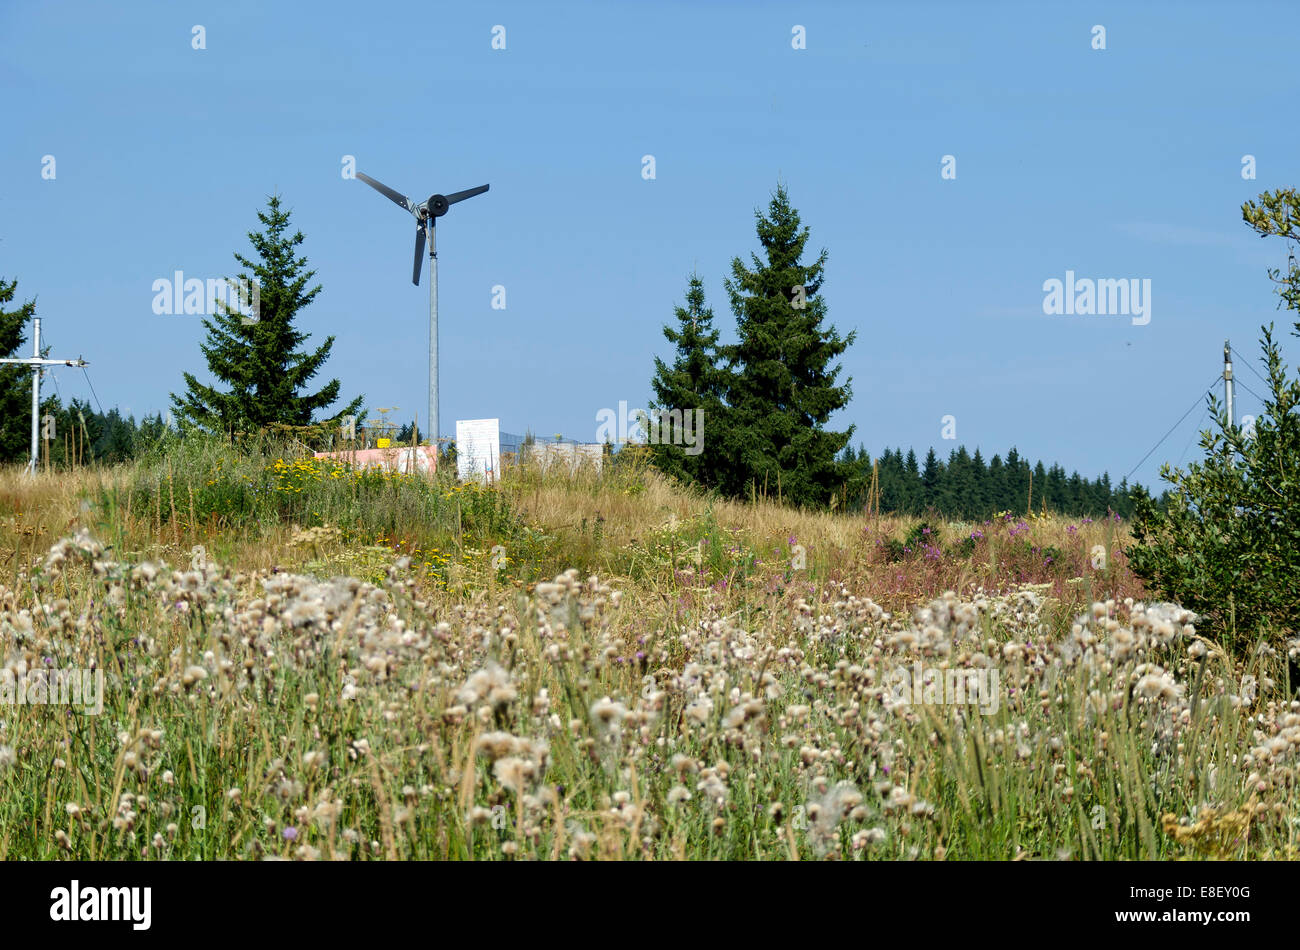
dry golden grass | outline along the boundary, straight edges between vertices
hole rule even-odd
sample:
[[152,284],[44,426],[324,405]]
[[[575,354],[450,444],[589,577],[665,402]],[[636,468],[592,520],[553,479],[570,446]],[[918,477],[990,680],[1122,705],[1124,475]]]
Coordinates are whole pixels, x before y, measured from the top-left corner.
[[[661,527],[672,516],[683,522],[711,512],[719,526],[765,538],[796,536],[803,542],[845,549],[859,541],[867,519],[861,515],[800,510],[780,504],[775,498],[759,497],[751,502],[720,498],[674,482],[644,464],[623,480],[604,477],[590,466],[582,466],[573,474],[532,470],[508,472],[502,487],[531,521],[553,529],[577,527],[581,522],[604,518],[604,535],[613,545],[628,544]],[[896,531],[912,520],[886,515],[871,521],[883,532]],[[628,481],[639,486],[636,491],[628,491]]]
[[[650,537],[661,538],[676,525],[689,544],[716,536],[758,555],[758,571],[771,580],[790,567],[795,544],[805,552],[809,571],[790,575],[814,583],[841,583],[869,593],[890,610],[904,610],[943,591],[1010,590],[1028,583],[1046,584],[1047,595],[1077,608],[1100,596],[1144,596],[1140,583],[1128,570],[1123,548],[1129,539],[1126,527],[1110,519],[1080,519],[1040,513],[968,523],[929,519],[940,538],[930,557],[912,557],[902,565],[890,562],[881,545],[900,540],[925,519],[907,516],[792,509],[767,496],[745,501],[722,498],[675,483],[643,463],[603,473],[585,466],[572,473],[526,466],[507,470],[501,489],[528,523],[552,535],[561,558],[547,566],[554,572],[574,564],[621,584],[629,598],[660,598],[682,586],[669,570],[647,578],[637,567],[645,563],[638,556]],[[980,545],[970,557],[952,556],[952,548],[973,533],[980,535]],[[1091,569],[1091,551],[1104,547],[1109,568],[1103,577]],[[715,566],[708,582],[729,578],[725,569]],[[684,550],[673,567],[691,567]],[[1043,555],[1036,560],[1027,550],[1027,539]],[[1048,555],[1062,562],[1049,566]]]

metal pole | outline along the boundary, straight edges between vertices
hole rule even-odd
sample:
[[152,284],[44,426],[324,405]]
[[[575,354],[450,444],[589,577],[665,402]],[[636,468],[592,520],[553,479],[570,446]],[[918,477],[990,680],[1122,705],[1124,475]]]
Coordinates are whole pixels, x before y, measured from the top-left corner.
[[1232,429],[1236,428],[1234,409],[1233,372],[1232,368],[1230,342],[1225,340],[1224,351],[1224,375],[1226,406],[1229,425]]
[[432,215],[428,225],[430,272],[430,326],[429,349],[429,412],[427,417],[430,428],[430,444],[437,450],[440,429],[438,363],[439,337],[437,290],[438,285],[436,247],[436,229]]
[[18,364],[30,366],[33,372],[32,393],[31,456],[27,471],[32,474],[36,474],[39,458],[39,425],[40,381],[44,365],[58,366],[83,367],[89,364],[84,359],[69,360],[45,359],[40,356],[40,318],[33,316],[33,340],[34,354],[31,358],[0,357],[0,365]]
[[[42,370],[40,364],[33,364],[32,393],[31,434],[31,452],[30,471],[33,475],[38,471],[39,448],[38,427],[40,382]],[[34,326],[33,339],[34,348],[33,359],[40,359],[40,317],[33,317]]]

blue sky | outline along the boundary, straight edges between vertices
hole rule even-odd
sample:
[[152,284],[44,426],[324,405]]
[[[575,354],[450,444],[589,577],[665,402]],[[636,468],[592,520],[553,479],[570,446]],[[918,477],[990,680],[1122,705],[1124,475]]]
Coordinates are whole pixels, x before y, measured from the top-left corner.
[[[500,417],[503,430],[593,439],[600,409],[647,403],[653,355],[669,355],[661,332],[697,267],[725,340],[735,336],[723,286],[732,258],[758,249],[752,219],[781,179],[829,261],[823,290],[832,324],[859,336],[842,361],[855,396],[834,422],[867,448],[980,446],[987,457],[1008,447],[1092,475],[1124,476],[1218,374],[1224,338],[1253,360],[1261,322],[1290,329],[1265,272],[1286,262],[1286,246],[1257,238],[1240,222],[1240,203],[1267,189],[1300,185],[1291,41],[1300,23],[1296,4],[735,3],[226,3],[6,3],[0,6],[0,74],[6,108],[0,155],[0,273],[34,298],[55,357],[85,355],[99,400],[140,414],[166,408],[186,369],[203,377],[200,317],[152,313],[154,279],[230,275],[269,193],[283,195],[323,291],[299,323],[314,339],[337,337],[324,377],[407,420],[426,406],[427,282],[411,286],[412,220],[341,169],[350,154],[359,169],[416,198],[491,183],[490,193],[454,207],[439,227],[442,432],[453,433],[455,419]],[[1135,327],[1127,316],[1044,315],[1044,280],[1077,277],[1151,279],[1151,323]],[[1161,460],[1193,459],[1199,407],[1134,476],[1152,485]],[[62,396],[90,396],[80,370],[57,373]],[[957,441],[941,439],[944,415],[955,416]],[[1255,155],[1257,179],[1242,179],[1242,156]],[[942,156],[956,157],[956,179],[941,179]],[[1106,50],[1092,49],[1094,24],[1106,27]],[[493,286],[506,287],[506,310],[492,309]],[[1284,354],[1296,363],[1300,342],[1284,334]],[[806,49],[792,49],[793,26],[806,28]],[[1239,379],[1259,393],[1260,380],[1238,364]],[[1258,411],[1257,399],[1241,391],[1240,413]],[[192,49],[193,26],[204,26],[206,49]],[[642,179],[645,154],[655,156],[655,180]],[[42,178],[43,156],[55,157],[55,179]],[[505,27],[505,50],[491,48],[496,25]]]

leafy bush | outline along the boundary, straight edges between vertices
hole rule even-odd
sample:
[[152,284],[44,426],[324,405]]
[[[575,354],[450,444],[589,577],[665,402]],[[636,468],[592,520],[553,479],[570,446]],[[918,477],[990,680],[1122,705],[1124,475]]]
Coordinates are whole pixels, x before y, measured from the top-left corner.
[[911,528],[904,542],[905,546],[914,550],[926,545],[937,546],[939,539],[939,529],[924,521]]
[[[1136,542],[1127,551],[1132,570],[1156,592],[1207,617],[1227,644],[1246,649],[1258,632],[1294,632],[1300,608],[1300,415],[1300,379],[1289,379],[1270,325],[1263,328],[1263,363],[1267,370],[1269,395],[1251,433],[1233,426],[1215,397],[1209,398],[1217,430],[1201,433],[1205,458],[1184,470],[1164,467],[1161,476],[1173,484],[1164,512],[1158,510],[1144,492],[1137,492],[1132,530]],[[1300,219],[1300,198],[1293,189],[1262,195],[1259,206],[1250,201],[1242,208],[1245,219],[1259,234],[1298,238],[1292,222]],[[1300,310],[1300,270],[1293,262],[1285,278],[1270,272],[1288,309]],[[1299,321],[1293,333],[1300,338]]]
[[1161,475],[1174,486],[1162,513],[1141,490],[1136,495],[1132,529],[1135,542],[1128,550],[1131,569],[1153,590],[1207,617],[1224,639],[1248,646],[1260,629],[1293,630],[1300,607],[1300,417],[1293,411],[1300,402],[1300,380],[1288,380],[1270,327],[1265,329],[1264,348],[1271,393],[1255,423],[1253,436],[1230,424],[1216,397],[1209,398],[1218,430],[1202,433],[1203,460],[1191,464],[1186,471],[1164,467]]
[[907,554],[907,550],[904,542],[893,538],[888,538],[883,540],[882,549],[885,559],[889,563],[897,563],[902,561]]
[[940,530],[923,521],[912,527],[902,541],[892,538],[883,539],[881,547],[885,562],[896,563],[915,556],[928,555],[933,558],[938,556],[940,549],[939,544]]
[[973,556],[977,545],[977,540],[973,537],[969,536],[964,538],[949,549],[949,554],[954,557],[964,559],[968,559]]

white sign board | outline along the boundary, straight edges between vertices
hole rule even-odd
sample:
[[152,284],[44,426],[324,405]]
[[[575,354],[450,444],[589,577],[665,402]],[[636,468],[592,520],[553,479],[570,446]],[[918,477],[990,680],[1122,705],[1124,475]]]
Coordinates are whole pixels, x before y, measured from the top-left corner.
[[485,484],[495,482],[499,474],[500,460],[500,440],[499,419],[484,419],[480,420],[456,420],[456,448],[458,477],[463,481],[475,480]]

